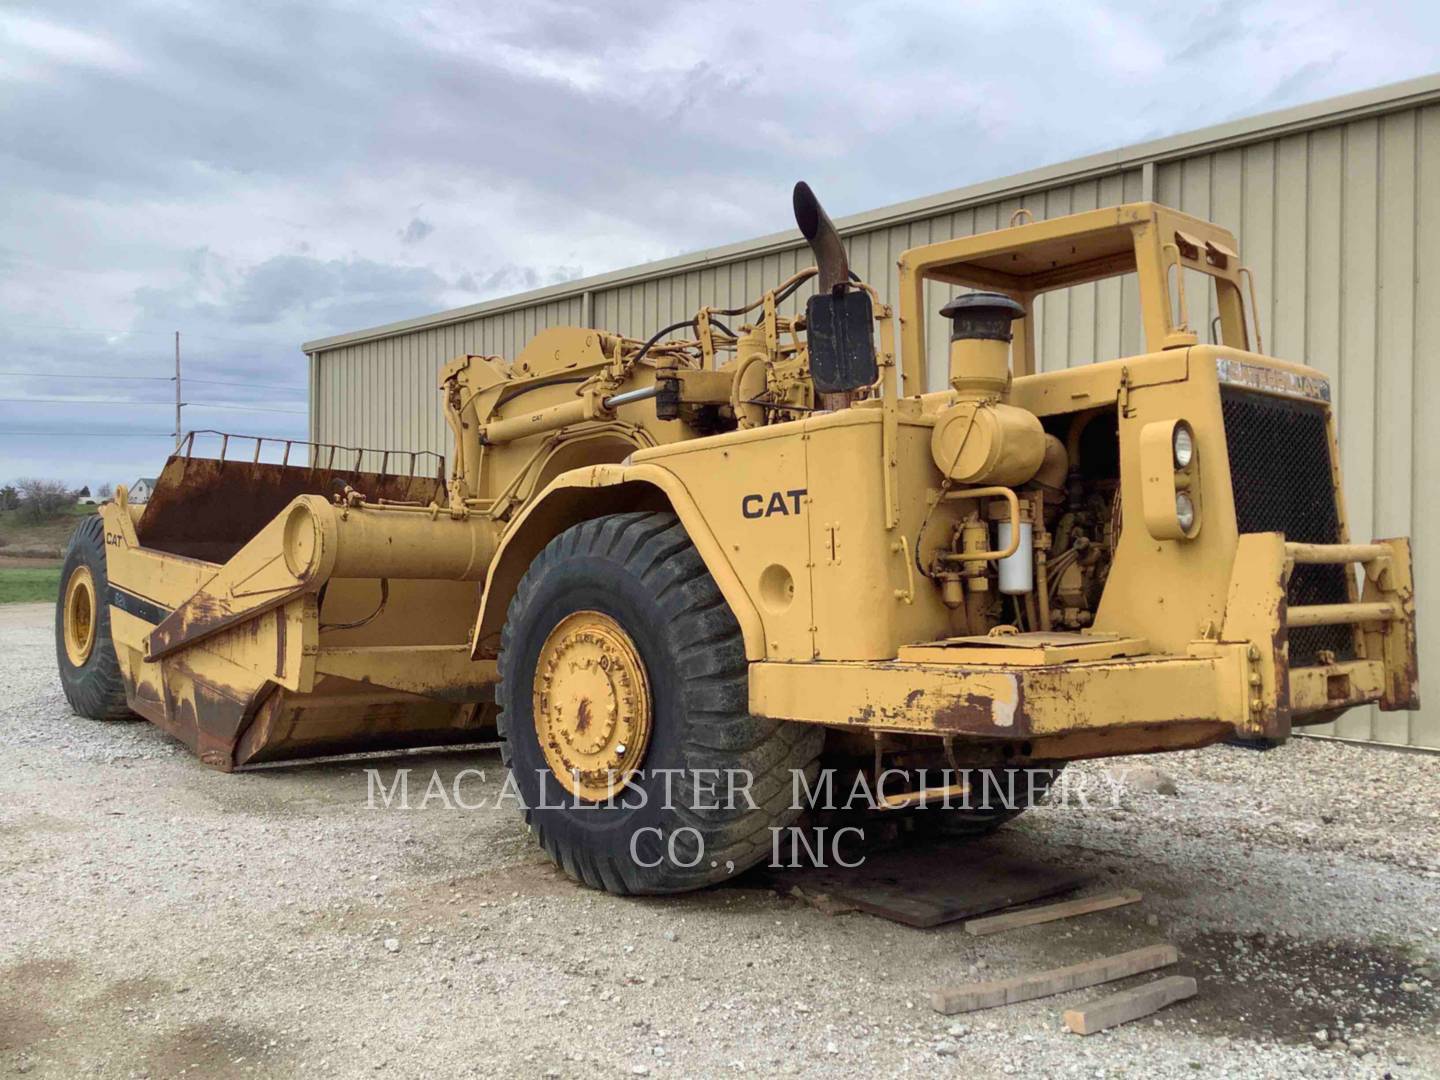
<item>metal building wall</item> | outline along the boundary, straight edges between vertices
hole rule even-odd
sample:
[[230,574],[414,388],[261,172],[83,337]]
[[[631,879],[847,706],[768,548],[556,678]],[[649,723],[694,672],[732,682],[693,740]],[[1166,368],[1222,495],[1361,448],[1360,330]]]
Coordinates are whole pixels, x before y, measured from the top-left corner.
[[[1004,226],[1021,207],[1040,219],[1147,197],[1225,225],[1237,234],[1243,261],[1254,268],[1266,351],[1313,364],[1331,375],[1337,404],[1352,537],[1412,535],[1417,550],[1421,642],[1440,640],[1440,578],[1426,570],[1440,563],[1440,511],[1422,488],[1427,464],[1440,459],[1440,430],[1423,422],[1423,403],[1436,400],[1440,343],[1440,79],[1430,79],[1289,112],[1088,159],[930,200],[841,221],[855,271],[894,301],[897,257],[907,247]],[[732,307],[755,297],[810,261],[791,237],[771,237],[746,245],[644,267],[471,309],[307,345],[312,357],[312,437],[319,441],[387,449],[451,451],[436,386],[440,366],[462,352],[514,355],[539,328],[581,324],[589,293],[590,324],[642,338],[707,304]],[[1134,354],[1142,349],[1134,275],[1043,297],[1036,311],[1038,356],[1042,371]],[[1440,669],[1422,659],[1422,697],[1431,707],[1409,714],[1358,710],[1320,731],[1345,737],[1440,748]],[[946,337],[938,313],[946,292],[928,297],[931,386],[940,385]],[[1198,274],[1187,281],[1192,323],[1205,341],[1214,306]]]
[[[365,341],[311,353],[311,437],[314,441],[379,450],[433,450],[448,457],[452,449],[438,391],[440,369],[450,360],[464,353],[514,355],[538,330],[551,326],[578,324],[581,320],[581,299],[576,295],[481,318],[371,338]],[[365,467],[379,467],[378,455],[368,455]]]

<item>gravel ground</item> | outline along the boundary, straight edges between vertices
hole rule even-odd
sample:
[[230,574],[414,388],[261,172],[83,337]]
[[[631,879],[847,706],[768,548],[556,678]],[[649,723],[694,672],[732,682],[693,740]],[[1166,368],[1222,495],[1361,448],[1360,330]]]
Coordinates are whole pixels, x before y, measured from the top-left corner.
[[[226,776],[206,769],[146,723],[96,724],[71,716],[55,681],[49,606],[0,607],[0,735],[10,764],[0,797],[0,1070],[42,1076],[268,1076],[321,1075],[710,1076],[722,1074],[1052,1076],[1439,1076],[1440,758],[1300,740],[1267,754],[1226,747],[1141,760],[1174,778],[1176,795],[1127,791],[1118,808],[1059,806],[1030,813],[991,841],[1014,853],[1089,870],[1105,885],[1141,889],[1143,904],[978,939],[953,926],[917,931],[857,913],[833,917],[748,882],[672,900],[621,900],[574,887],[550,868],[512,809],[417,808],[432,770],[461,784],[467,802],[499,793],[500,763],[491,750],[309,765]],[[948,1019],[927,1006],[934,985],[1033,971],[1165,940],[1176,942],[1201,993],[1154,1018],[1084,1039],[1061,1030],[1060,1011],[1113,990],[1104,987]],[[411,769],[411,810],[367,808],[367,767]],[[1065,775],[1104,805],[1106,763],[1085,763]]]

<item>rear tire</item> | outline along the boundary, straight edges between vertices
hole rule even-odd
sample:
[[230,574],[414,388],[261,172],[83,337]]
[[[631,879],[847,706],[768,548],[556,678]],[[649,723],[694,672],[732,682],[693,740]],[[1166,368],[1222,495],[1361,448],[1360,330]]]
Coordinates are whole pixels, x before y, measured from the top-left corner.
[[69,704],[75,713],[93,720],[121,720],[133,716],[127,705],[124,684],[111,633],[110,615],[102,518],[97,514],[86,519],[73,533],[65,554],[56,606],[56,649],[60,681]]
[[[501,641],[497,695],[502,756],[525,805],[524,817],[553,861],[578,882],[616,894],[672,893],[696,889],[724,880],[760,862],[772,848],[771,829],[788,826],[800,813],[792,794],[794,771],[813,782],[824,732],[817,727],[754,717],[748,714],[748,668],[739,626],[683,528],[671,513],[638,512],[606,516],[576,525],[555,538],[528,568],[509,607]],[[625,640],[614,653],[622,659],[630,646],[644,667],[625,686],[640,685],[648,703],[647,741],[633,777],[607,801],[578,798],[558,777],[537,736],[535,696],[576,668],[553,662],[556,634],[584,643],[613,637],[617,625]],[[576,709],[587,747],[595,743],[588,698]],[[604,702],[592,708],[601,730],[617,710]],[[713,793],[696,790],[696,776],[717,782]],[[590,620],[591,631],[566,631],[577,619]],[[543,659],[555,682],[535,680]],[[727,775],[737,776],[736,798],[727,798]],[[749,778],[748,800],[737,790]],[[552,756],[560,751],[551,737]]]

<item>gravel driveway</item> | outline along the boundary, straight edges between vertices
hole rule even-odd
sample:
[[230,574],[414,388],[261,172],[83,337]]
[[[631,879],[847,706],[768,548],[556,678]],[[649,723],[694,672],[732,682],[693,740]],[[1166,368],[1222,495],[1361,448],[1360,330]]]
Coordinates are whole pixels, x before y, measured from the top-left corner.
[[[460,787],[471,804],[500,792],[499,756],[489,750],[289,767],[226,776],[204,768],[158,730],[144,723],[97,724],[71,716],[56,682],[49,606],[0,606],[0,737],[9,758],[0,803],[0,1071],[45,1076],[708,1076],[733,1074],[1044,1076],[1439,1076],[1440,758],[1302,740],[1265,754],[1228,747],[1142,760],[1174,777],[1177,795],[1127,792],[1118,808],[1034,811],[1002,832],[1004,847],[1027,857],[1081,866],[1109,885],[1142,890],[1143,904],[977,939],[956,926],[918,931],[859,914],[832,916],[744,881],[695,896],[627,901],[580,889],[552,870],[511,808],[466,810],[421,800],[432,771]],[[1151,1019],[1083,1039],[1060,1029],[1061,1010],[1110,992],[1111,986],[948,1019],[927,1006],[934,985],[1033,971],[1166,940],[1176,943],[1201,993]],[[410,768],[410,810],[369,808],[369,766],[393,784],[396,768]],[[1066,774],[1101,787],[1109,763],[1087,763]]]

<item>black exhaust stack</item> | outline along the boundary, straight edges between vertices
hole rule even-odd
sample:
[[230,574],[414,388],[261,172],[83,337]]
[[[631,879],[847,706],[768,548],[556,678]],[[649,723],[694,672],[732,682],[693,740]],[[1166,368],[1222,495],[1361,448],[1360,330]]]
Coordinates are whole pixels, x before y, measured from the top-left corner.
[[873,311],[870,296],[864,289],[852,288],[848,259],[840,234],[807,183],[800,181],[794,187],[793,204],[797,225],[812,249],[818,270],[818,292],[807,301],[806,316],[810,373],[816,392],[825,398],[826,407],[842,406],[842,400],[828,395],[844,395],[843,404],[849,404],[849,393],[871,385],[879,378],[873,343]]
[[807,183],[799,180],[793,190],[793,208],[798,227],[812,249],[819,272],[818,283],[821,292],[835,293],[843,289],[849,282],[848,258],[838,231]]

